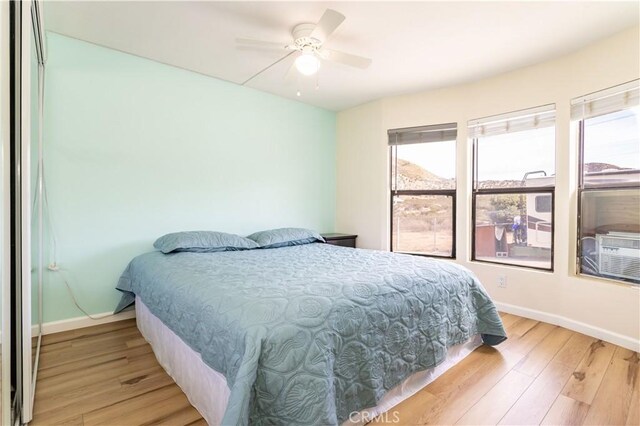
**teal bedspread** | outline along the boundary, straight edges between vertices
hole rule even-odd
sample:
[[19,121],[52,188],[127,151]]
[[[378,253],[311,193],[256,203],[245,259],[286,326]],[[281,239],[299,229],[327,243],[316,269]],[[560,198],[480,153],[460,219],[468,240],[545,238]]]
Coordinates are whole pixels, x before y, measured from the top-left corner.
[[337,425],[348,419],[350,413],[375,406],[385,393],[413,373],[433,367],[443,361],[449,347],[464,342],[472,335],[481,333],[486,344],[498,344],[506,335],[495,307],[482,286],[470,271],[456,264],[422,257],[314,243],[290,247],[214,253],[148,253],[132,259],[116,286],[124,293],[118,311],[132,303],[135,295],[139,296],[149,310],[201,356],[205,363],[225,376],[231,391],[223,425]]

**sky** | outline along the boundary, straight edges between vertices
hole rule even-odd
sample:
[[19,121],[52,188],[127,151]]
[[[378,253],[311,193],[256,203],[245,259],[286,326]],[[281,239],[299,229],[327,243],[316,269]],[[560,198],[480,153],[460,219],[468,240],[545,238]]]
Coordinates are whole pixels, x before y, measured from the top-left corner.
[[[640,106],[632,109],[589,119],[585,123],[585,148],[584,159],[585,163],[594,162],[599,162],[613,164],[620,167],[640,169],[640,125]],[[611,135],[615,135],[616,149],[612,151],[611,146],[612,139]]]
[[455,141],[446,141],[444,142],[436,142],[402,145],[398,146],[397,157],[409,161],[418,165],[442,178],[456,178],[456,145]]
[[[478,174],[479,180],[521,180],[526,172],[543,170],[549,175],[555,174],[555,127],[548,127],[530,131],[513,133],[483,138],[478,141],[478,157],[479,161]],[[640,107],[627,110],[586,120],[585,141],[585,162],[599,162],[612,164],[621,167],[640,169]],[[439,142],[398,146],[398,158],[410,161],[443,178],[455,178],[455,141]],[[617,149],[610,149],[614,141]]]

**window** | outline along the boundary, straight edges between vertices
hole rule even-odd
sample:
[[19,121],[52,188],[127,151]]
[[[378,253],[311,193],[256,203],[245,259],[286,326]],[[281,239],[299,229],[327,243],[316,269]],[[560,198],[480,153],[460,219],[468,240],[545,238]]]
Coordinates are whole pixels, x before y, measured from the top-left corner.
[[577,267],[579,273],[636,284],[640,283],[640,130],[639,83],[636,81],[572,100],[572,119],[578,123],[580,155],[578,198],[578,218]]
[[470,136],[473,140],[474,154],[473,211],[472,260],[514,265],[549,270],[553,270],[553,216],[555,177],[555,106],[550,105],[471,121],[469,125]]
[[391,198],[391,250],[397,252],[455,258],[455,215],[456,167],[456,145],[457,127],[455,123],[448,124],[388,130],[391,164]]
[[535,197],[535,208],[536,212],[541,213],[552,213],[552,199],[551,195],[542,195]]

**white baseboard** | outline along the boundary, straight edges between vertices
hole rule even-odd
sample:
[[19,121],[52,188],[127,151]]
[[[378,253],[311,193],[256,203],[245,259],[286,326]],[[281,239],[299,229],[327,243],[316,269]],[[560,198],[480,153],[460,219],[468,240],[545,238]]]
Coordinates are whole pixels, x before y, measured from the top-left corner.
[[558,315],[537,310],[499,302],[494,302],[498,310],[503,312],[536,320],[559,326],[599,339],[609,342],[636,352],[640,352],[640,341],[624,335],[610,331],[578,321]]
[[[93,315],[99,319],[92,319],[86,316],[77,317],[68,319],[44,323],[42,326],[42,333],[43,335],[66,331],[97,325],[135,318],[135,310],[130,310],[115,314],[109,312]],[[34,325],[32,328],[32,336],[37,336],[38,326]]]

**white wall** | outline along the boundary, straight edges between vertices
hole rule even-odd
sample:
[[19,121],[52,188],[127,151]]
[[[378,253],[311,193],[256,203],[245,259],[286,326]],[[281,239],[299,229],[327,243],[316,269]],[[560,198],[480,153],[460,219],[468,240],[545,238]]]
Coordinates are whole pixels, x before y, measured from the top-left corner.
[[[501,309],[558,324],[638,350],[640,346],[640,288],[575,276],[577,142],[569,121],[570,99],[640,77],[640,49],[639,28],[635,27],[564,57],[473,83],[410,95],[386,98],[338,113],[337,132],[337,204],[336,231],[358,233],[358,247],[389,250],[389,213],[387,129],[452,122],[458,122],[458,173],[457,262],[466,266],[476,273]],[[552,103],[557,107],[556,152],[555,271],[547,272],[470,262],[471,192],[471,144],[467,137],[466,123],[472,119]],[[497,288],[497,274],[507,274],[507,288]]]

